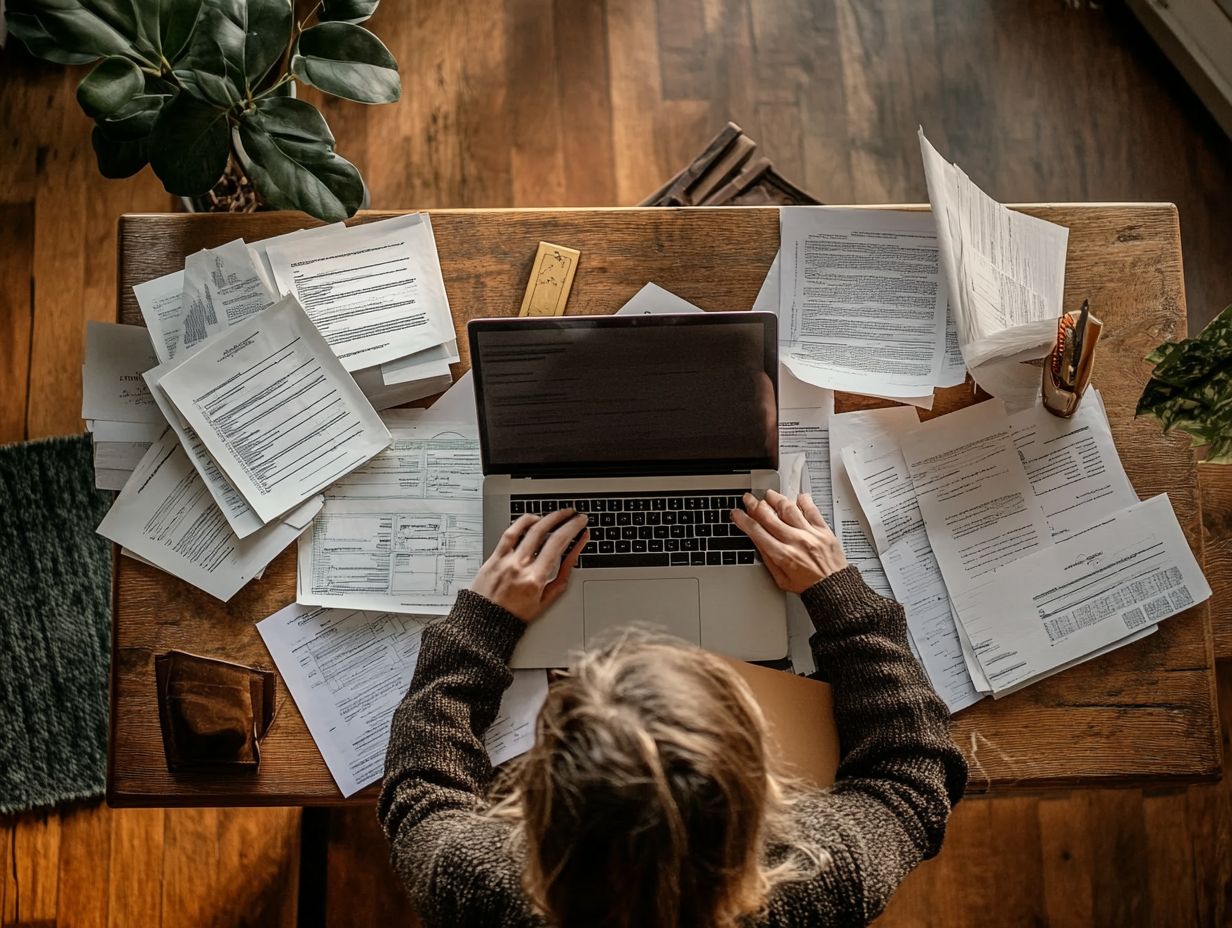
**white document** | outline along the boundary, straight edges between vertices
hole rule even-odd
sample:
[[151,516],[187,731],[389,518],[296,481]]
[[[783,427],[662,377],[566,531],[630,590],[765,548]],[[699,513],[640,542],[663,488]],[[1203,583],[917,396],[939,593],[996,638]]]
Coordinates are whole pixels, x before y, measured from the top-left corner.
[[338,233],[271,246],[266,250],[280,291],[295,295],[348,372],[392,361],[450,341],[455,333],[428,213],[417,213],[389,220],[350,227]]
[[972,612],[974,597],[992,581],[993,570],[1052,544],[1050,530],[1013,442],[1010,424],[1002,403],[994,399],[930,421],[902,437],[901,445],[931,545],[959,621],[958,631],[976,688],[985,689],[985,666],[976,659],[971,622],[979,618]]
[[144,327],[97,322],[90,319],[86,327],[81,418],[89,420],[106,420],[114,422],[159,423],[162,418],[143,378],[143,373],[157,364],[158,360],[148,331]]
[[534,746],[536,721],[548,694],[547,671],[539,669],[513,670],[513,681],[503,695],[497,717],[484,736],[484,742],[491,763],[495,766],[529,751]]
[[351,372],[354,381],[374,409],[381,411],[445,391],[452,383],[452,377],[448,372],[436,377],[390,385],[385,384],[381,373],[383,365],[373,367]]
[[646,284],[618,310],[615,314],[674,314],[703,312],[700,308],[669,291],[651,282]]
[[133,290],[159,361],[165,363],[173,358],[180,339],[184,274],[183,269],[134,286]]
[[416,499],[481,501],[483,480],[478,436],[474,426],[465,423],[424,425],[395,423],[391,427],[392,443],[366,464],[327,488],[325,494],[327,501],[335,498],[375,500],[393,500]]
[[[828,523],[833,524],[833,494],[831,483],[829,429],[833,411],[833,393],[828,393],[829,404],[821,407],[807,408],[781,408],[779,414],[779,437],[780,459],[796,454],[803,454],[806,480],[796,482],[805,484],[809,489],[796,492],[809,492]],[[784,485],[784,492],[794,500],[795,496],[786,491],[795,488]]]
[[420,380],[450,375],[450,365],[459,361],[460,359],[456,338],[447,342],[381,365],[379,367],[383,383],[390,386]]
[[468,423],[477,428],[478,421],[473,382],[472,370],[467,369],[425,413],[421,420],[422,424],[439,423]]
[[996,693],[1000,694],[1085,659],[1102,649],[1210,597],[1210,590],[1178,524],[1165,494],[1112,514],[1069,544],[1052,546],[995,569],[993,580],[969,597],[969,618],[965,618],[976,652]]
[[303,228],[247,244],[247,249],[267,290],[277,299],[287,294],[280,291],[268,257],[268,249],[272,246],[289,246],[296,242],[301,242],[318,236],[335,234],[345,229],[345,223],[339,222],[332,224]]
[[915,651],[935,689],[953,713],[974,703],[988,687],[972,652],[967,656],[946,587],[931,547],[908,468],[895,438],[885,438],[863,445],[843,448],[842,457],[894,596],[904,608]]
[[482,563],[482,502],[477,499],[358,499],[332,497],[298,543],[297,601],[303,604],[425,614],[445,614],[451,609],[459,591],[469,586]]
[[945,161],[919,130],[919,137],[930,202],[934,214],[962,352],[972,372],[986,361],[1034,348],[1045,352],[1054,339],[1057,318],[1061,313],[1068,229],[1006,208],[979,189],[958,167]]
[[121,470],[131,472],[138,465],[153,442],[103,442],[95,441],[93,445],[93,461],[96,472],[100,470]]
[[946,289],[938,258],[937,235],[932,217],[922,212],[806,207],[786,207],[780,210],[782,242],[780,332],[782,362],[802,379],[832,389],[883,396],[919,398],[929,394],[940,377],[945,361]]
[[95,488],[110,491],[121,491],[131,476],[131,471],[125,470],[112,470],[95,468]]
[[257,531],[265,524],[232,482],[223,472],[193,429],[187,426],[161,387],[161,378],[180,363],[173,361],[146,372],[146,381],[155,400],[200,476],[237,537],[245,538]]
[[902,537],[880,555],[885,574],[896,599],[903,606],[915,652],[935,690],[953,714],[979,701],[984,696],[977,689],[967,666],[949,596],[926,533],[922,527]]
[[180,344],[175,353],[192,351],[209,337],[262,311],[275,303],[275,294],[266,286],[250,252],[241,238],[216,248],[203,250],[188,256],[185,263],[183,306],[184,313]]
[[145,454],[97,531],[169,573],[226,602],[294,540],[305,529],[322,502],[318,496],[313,506],[303,509],[298,525],[282,521],[240,540],[233,533],[171,428]]
[[390,442],[389,432],[292,296],[285,298],[272,308],[223,331],[162,377],[159,385],[189,427],[195,431],[208,452],[263,522],[272,521],[368,460]]
[[917,414],[909,407],[897,406],[888,408],[847,413],[833,416],[830,425],[830,456],[834,518],[831,524],[842,545],[847,561],[858,567],[868,586],[881,595],[891,597],[892,592],[883,570],[880,559],[873,545],[855,492],[841,457],[842,449],[850,445],[863,444],[887,437],[896,437],[920,424]]
[[[258,629],[344,798],[382,779],[393,714],[408,691],[417,664],[426,617],[291,605],[258,623]],[[543,670],[514,671],[514,682],[504,695],[498,717],[484,739],[493,766],[528,750],[533,744],[533,723],[546,695],[546,674]]]
[[1054,542],[1061,542],[1079,535],[1106,515],[1134,504],[1139,501],[1120,460],[1099,393],[1091,388],[1073,418],[1063,419],[1053,415],[1041,406],[1020,412],[1010,417],[1013,439],[1033,488],[1037,502],[1042,508]]
[[781,249],[776,254],[769,268],[766,276],[751,308],[754,311],[772,312],[778,315],[780,306],[780,287]]
[[92,421],[89,430],[95,443],[106,442],[137,442],[149,445],[158,439],[168,424],[160,413],[158,422],[129,422],[102,420]]

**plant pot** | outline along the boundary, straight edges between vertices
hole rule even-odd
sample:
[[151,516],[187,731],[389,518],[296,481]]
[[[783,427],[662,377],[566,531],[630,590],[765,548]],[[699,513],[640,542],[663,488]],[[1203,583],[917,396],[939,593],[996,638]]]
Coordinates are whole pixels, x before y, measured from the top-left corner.
[[182,203],[187,212],[252,212],[268,208],[239,165],[233,154],[228,160],[226,171],[215,186],[206,194],[196,197],[180,197]]

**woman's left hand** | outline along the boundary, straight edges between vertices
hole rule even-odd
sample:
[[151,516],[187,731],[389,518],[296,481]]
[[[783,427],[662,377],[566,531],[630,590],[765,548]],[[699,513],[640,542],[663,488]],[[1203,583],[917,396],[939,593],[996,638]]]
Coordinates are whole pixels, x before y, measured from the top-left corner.
[[495,603],[525,622],[531,622],[564,592],[571,572],[589,535],[586,516],[570,508],[545,515],[523,514],[504,532],[492,554],[481,567],[469,589]]

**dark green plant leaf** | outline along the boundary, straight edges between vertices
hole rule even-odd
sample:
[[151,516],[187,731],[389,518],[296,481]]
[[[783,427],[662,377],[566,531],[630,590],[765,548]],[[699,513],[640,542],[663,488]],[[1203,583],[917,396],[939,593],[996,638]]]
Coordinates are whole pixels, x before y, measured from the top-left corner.
[[110,56],[96,65],[77,87],[77,99],[84,112],[92,118],[104,117],[113,113],[143,90],[145,85],[144,77],[138,66],[128,59],[120,56]]
[[109,137],[99,126],[95,126],[92,135],[92,143],[96,156],[100,173],[107,178],[115,179],[129,177],[141,170],[148,162],[148,138],[141,138],[134,141],[118,140]]
[[1214,463],[1232,463],[1232,306],[1228,306],[1197,337],[1159,345],[1146,359],[1156,366],[1137,405],[1136,415],[1151,415],[1159,420],[1165,433],[1175,429],[1190,434],[1194,444],[1208,448],[1205,460]]
[[58,46],[34,15],[18,13],[10,9],[6,13],[6,24],[10,33],[21,41],[32,55],[58,64],[71,65],[87,64],[98,59],[99,55],[71,52]]
[[120,55],[148,60],[151,50],[141,39],[130,0],[11,0],[7,5],[10,14],[34,18],[49,41],[62,52],[74,55],[88,55],[91,59],[111,55]]
[[226,168],[229,149],[230,136],[226,111],[207,105],[188,93],[180,93],[161,110],[150,134],[150,164],[168,192],[182,196],[197,196],[205,193],[219,180]]
[[176,65],[181,55],[186,52],[195,26],[206,0],[138,0],[135,5],[138,29],[142,38],[152,49],[172,66]]
[[334,21],[348,22],[354,24],[362,23],[372,16],[378,6],[379,0],[323,0],[322,7],[318,14],[318,18],[321,22]]
[[290,40],[293,14],[290,0],[261,0],[249,5],[244,54],[244,69],[250,88],[255,90],[284,52]]
[[334,139],[322,116],[312,105],[300,100],[280,97],[268,97],[258,101],[256,108],[241,119],[238,131],[240,143],[237,147],[242,166],[261,196],[270,204],[282,209],[298,209],[325,221],[336,221],[353,215],[363,199],[363,184],[357,169],[333,152]]
[[191,50],[183,59],[182,66],[174,70],[174,75],[186,91],[204,102],[219,108],[228,108],[244,101],[241,89],[232,78],[233,72],[228,69],[221,46],[210,35],[206,29],[194,36]]
[[363,27],[344,22],[324,22],[310,28],[301,33],[291,65],[292,72],[306,83],[340,97],[362,103],[384,103],[397,101],[400,95],[400,80],[396,61],[379,39]]
[[108,117],[97,121],[96,128],[112,141],[136,141],[148,138],[163,106],[172,99],[171,95],[144,94],[137,96]]

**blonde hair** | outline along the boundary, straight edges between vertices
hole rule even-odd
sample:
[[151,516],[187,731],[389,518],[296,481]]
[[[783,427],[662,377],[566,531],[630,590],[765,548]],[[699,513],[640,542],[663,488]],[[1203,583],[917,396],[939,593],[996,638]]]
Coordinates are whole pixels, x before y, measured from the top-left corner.
[[[502,778],[489,814],[516,821],[514,840],[523,843],[526,861],[522,882],[532,902],[562,928],[582,925],[621,928],[733,927],[746,917],[764,911],[775,885],[814,876],[829,859],[825,852],[799,840],[789,809],[799,792],[767,755],[765,719],[744,680],[722,660],[681,640],[637,630],[627,631],[583,655],[553,686],[538,719],[536,745]],[[766,856],[770,846],[788,849],[771,863]]]

